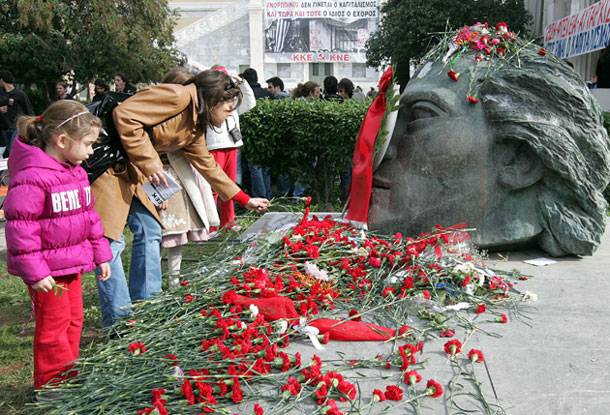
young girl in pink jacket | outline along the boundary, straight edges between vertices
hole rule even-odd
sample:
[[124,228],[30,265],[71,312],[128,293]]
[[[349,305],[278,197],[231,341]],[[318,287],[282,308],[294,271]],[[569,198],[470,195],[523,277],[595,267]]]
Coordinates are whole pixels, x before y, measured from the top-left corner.
[[83,318],[81,275],[99,265],[102,271],[101,279],[110,278],[110,269],[107,263],[112,257],[108,242],[103,236],[103,230],[99,217],[93,209],[92,194],[86,174],[80,164],[93,153],[92,144],[97,140],[101,125],[100,120],[88,112],[82,104],[67,99],[53,103],[40,117],[21,117],[18,122],[19,137],[15,140],[8,163],[10,179],[9,190],[4,205],[6,220],[7,260],[9,273],[20,276],[28,286],[35,312],[34,357],[34,386],[38,389],[47,384],[53,385],[62,380],[74,360],[78,358]]

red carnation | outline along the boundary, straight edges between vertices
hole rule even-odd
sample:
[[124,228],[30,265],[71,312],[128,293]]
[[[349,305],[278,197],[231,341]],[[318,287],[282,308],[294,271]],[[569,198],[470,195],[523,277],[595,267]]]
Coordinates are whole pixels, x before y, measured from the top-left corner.
[[546,49],[541,47],[537,52],[537,54],[541,56],[545,56],[546,54]]
[[386,399],[384,394],[383,391],[382,391],[378,389],[374,389],[373,392],[373,400],[376,401],[385,401]]
[[312,197],[310,196],[308,196],[304,198],[304,204],[305,208],[309,207],[310,206],[312,202]]
[[497,320],[497,322],[504,324],[505,324],[509,322],[509,320],[506,314],[505,313],[501,313]]
[[400,327],[398,332],[399,334],[399,336],[403,336],[408,333],[413,328],[407,325],[404,325]]
[[185,379],[182,384],[181,389],[183,395],[189,404],[190,405],[194,405],[195,401],[195,395],[194,397],[192,386],[189,380]]
[[409,385],[415,385],[415,384],[420,382],[422,379],[421,375],[416,371],[415,370],[411,370],[411,371],[406,372],[404,376],[404,383],[405,383]]
[[485,360],[482,351],[481,351],[477,349],[471,349],[468,354],[468,358],[474,363],[478,362],[482,362]]
[[360,314],[357,310],[353,309],[351,309],[348,314],[352,321],[362,321],[362,318]]
[[391,287],[385,287],[382,292],[382,296],[385,297],[386,297],[391,294],[394,294],[396,290],[395,288]]
[[485,312],[486,312],[486,305],[484,304],[478,304],[475,310],[476,315],[477,314],[481,314]]
[[502,33],[504,33],[508,32],[508,24],[505,22],[498,22],[495,27],[496,31]]
[[444,348],[445,351],[448,355],[453,356],[461,352],[462,345],[460,341],[456,339],[452,339],[445,343]]
[[384,394],[385,398],[388,400],[392,400],[399,401],[403,399],[403,390],[399,387],[395,385],[388,385]]
[[440,337],[445,337],[450,338],[454,336],[455,335],[455,331],[453,329],[449,328],[446,329],[440,332]]
[[254,411],[255,415],[262,415],[264,414],[264,410],[261,405],[260,406],[257,402],[254,406]]
[[286,384],[283,385],[280,389],[281,392],[287,391],[292,395],[297,395],[300,393],[301,389],[301,385],[295,377],[289,377]]
[[369,262],[370,265],[375,268],[380,268],[381,266],[381,259],[380,259],[376,257],[370,257],[368,262]]
[[473,104],[477,104],[479,101],[476,97],[472,95],[468,95],[467,100],[469,103]]
[[128,351],[133,354],[136,355],[144,353],[148,350],[147,349],[144,343],[140,342],[133,342],[128,345]]
[[231,397],[234,403],[238,403],[242,401],[243,399],[243,392],[242,392],[240,387],[239,380],[236,378],[233,379],[234,382],[232,386],[232,392]]
[[437,398],[443,395],[443,389],[440,383],[432,379],[429,379],[426,386],[426,391],[427,395],[433,398]]
[[185,303],[189,303],[193,301],[194,298],[193,295],[189,294],[186,294],[185,297]]
[[459,78],[460,74],[461,73],[455,72],[452,68],[448,73],[449,78],[455,82],[457,82]]

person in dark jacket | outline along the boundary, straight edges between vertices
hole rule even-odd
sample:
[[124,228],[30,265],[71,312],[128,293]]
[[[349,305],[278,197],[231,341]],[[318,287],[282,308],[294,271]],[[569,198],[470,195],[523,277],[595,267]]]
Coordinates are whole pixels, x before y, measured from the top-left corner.
[[252,68],[248,68],[242,72],[244,73],[238,75],[242,78],[246,80],[252,89],[254,93],[256,99],[260,99],[271,98],[271,93],[266,89],[261,87],[261,86],[258,82],[258,76],[256,70]]
[[6,158],[9,156],[13,138],[16,131],[16,122],[18,117],[22,115],[34,115],[34,111],[27,94],[15,86],[15,79],[12,73],[8,71],[0,71],[0,104],[0,145],[4,144],[6,147],[2,156]]
[[97,102],[102,100],[105,95],[110,91],[109,85],[103,80],[101,79],[97,79],[94,84],[94,88],[95,94],[92,100],[93,103]]

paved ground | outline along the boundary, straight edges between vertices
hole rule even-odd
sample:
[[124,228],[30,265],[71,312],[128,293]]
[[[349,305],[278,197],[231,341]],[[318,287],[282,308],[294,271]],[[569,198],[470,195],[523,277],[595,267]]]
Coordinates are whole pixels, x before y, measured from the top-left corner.
[[[538,294],[538,300],[529,307],[531,327],[518,321],[513,321],[507,325],[493,325],[494,331],[502,335],[501,339],[477,334],[470,339],[465,349],[478,348],[484,351],[493,383],[501,405],[510,415],[576,415],[585,414],[610,415],[610,231],[607,231],[602,245],[594,257],[558,259],[558,263],[543,267],[528,265],[521,261],[545,256],[543,252],[533,251],[507,254],[504,258],[494,255],[489,263],[492,267],[506,270],[517,269],[533,278],[518,284],[517,288],[522,292],[526,290]],[[451,368],[441,348],[446,338],[427,344],[425,354],[430,358],[423,379],[436,378],[445,382],[451,378]],[[326,350],[318,353],[324,360],[338,358],[337,351],[343,352],[347,358],[370,358],[385,347],[376,344],[366,343],[330,343]],[[456,413],[445,408],[442,400],[427,399],[422,414],[443,414]],[[496,402],[483,365],[477,365],[477,378],[481,380],[491,402]],[[361,383],[362,391],[368,391],[389,383],[376,378]],[[301,351],[305,357],[314,353],[311,345],[292,344],[291,349]],[[389,413],[411,413],[405,406]]]

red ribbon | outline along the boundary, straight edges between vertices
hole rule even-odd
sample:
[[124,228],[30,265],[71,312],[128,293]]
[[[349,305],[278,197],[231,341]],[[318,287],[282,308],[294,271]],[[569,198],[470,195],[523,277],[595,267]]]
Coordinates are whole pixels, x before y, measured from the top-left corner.
[[395,330],[393,329],[361,321],[345,320],[346,321],[323,318],[312,321],[308,325],[318,328],[321,334],[329,333],[329,340],[344,341],[384,341],[390,339],[395,336]]
[[391,82],[393,74],[391,65],[383,74],[379,82],[379,93],[369,108],[359,131],[356,142],[353,159],[352,178],[349,203],[347,213],[347,219],[364,223],[368,223],[368,215],[372,189],[373,166],[375,141],[381,127],[386,108],[386,91]]

